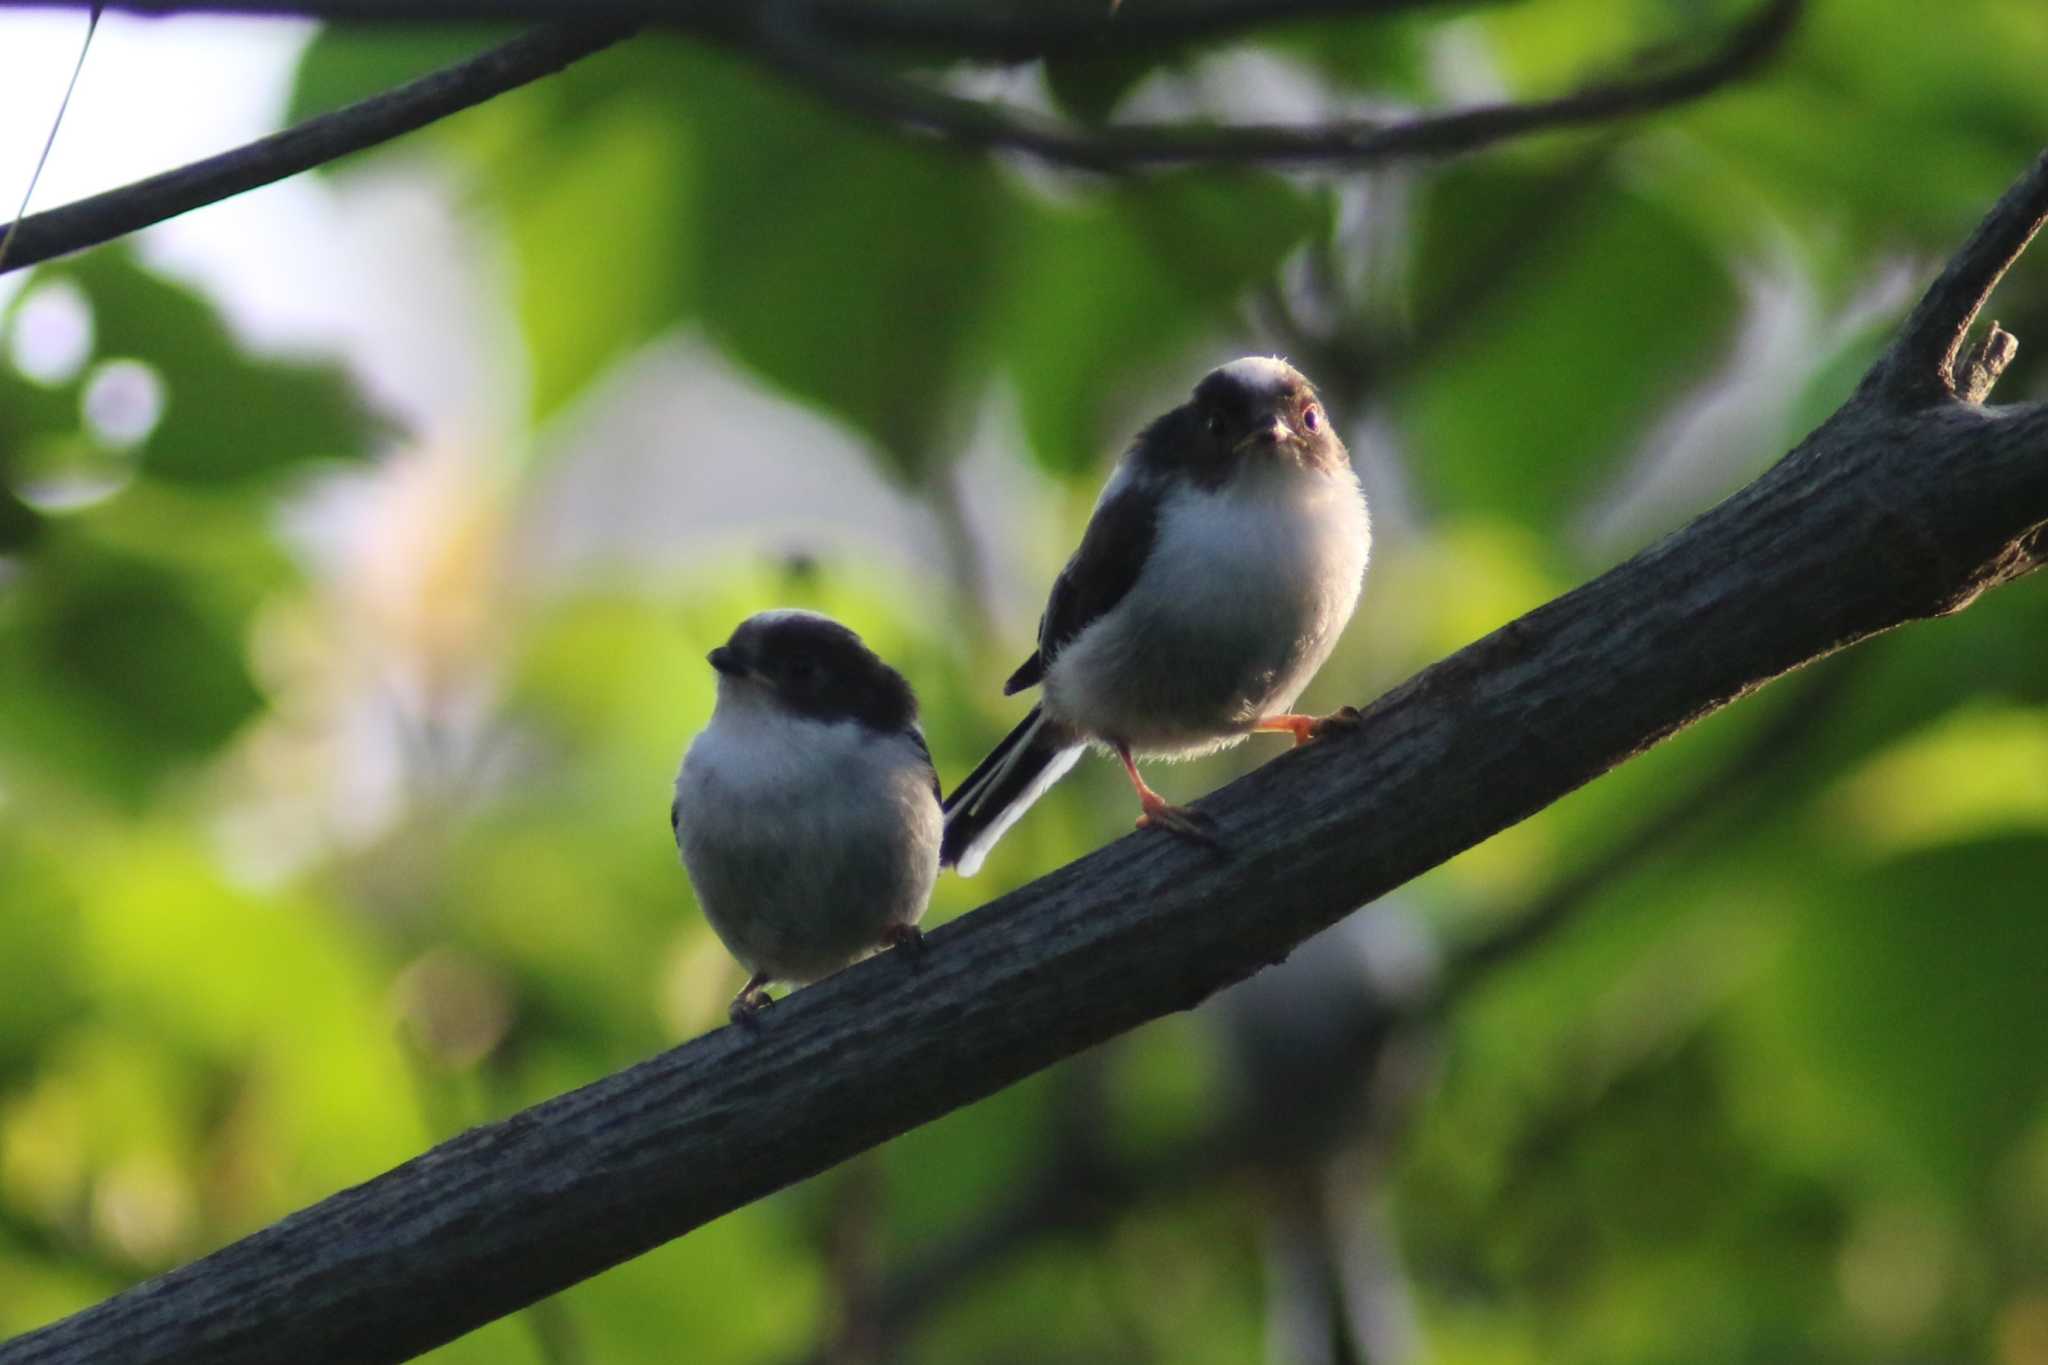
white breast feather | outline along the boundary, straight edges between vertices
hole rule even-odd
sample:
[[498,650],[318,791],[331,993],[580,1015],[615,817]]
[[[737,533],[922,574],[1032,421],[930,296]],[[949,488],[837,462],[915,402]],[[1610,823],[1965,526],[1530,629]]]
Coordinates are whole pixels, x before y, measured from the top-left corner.
[[886,925],[920,919],[937,874],[940,817],[925,756],[906,735],[879,735],[852,721],[828,722],[792,715],[752,692],[751,685],[722,685],[720,704],[685,756],[676,784],[679,847],[706,916],[737,959],[780,980],[806,982],[838,968],[878,943]]
[[1330,652],[1355,606],[1369,555],[1369,526],[1362,497],[1349,470],[1327,476],[1283,466],[1249,471],[1236,485],[1214,490],[1176,485],[1162,500],[1154,545],[1137,582],[1118,605],[1074,639],[1055,660],[1046,683],[1047,709],[1064,722],[1098,738],[1121,738],[1154,755],[1182,757],[1213,750],[1242,737],[1253,721],[1289,708]]

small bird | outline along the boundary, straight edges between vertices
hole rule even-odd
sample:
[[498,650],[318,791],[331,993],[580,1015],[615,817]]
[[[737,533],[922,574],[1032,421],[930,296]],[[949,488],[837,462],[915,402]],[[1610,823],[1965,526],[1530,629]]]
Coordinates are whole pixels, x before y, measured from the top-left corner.
[[787,609],[756,613],[707,657],[719,680],[712,720],[689,746],[676,779],[671,821],[680,854],[707,920],[729,951],[753,975],[730,1006],[735,1023],[766,1005],[769,982],[808,984],[880,946],[922,946],[918,927],[939,871],[940,785],[921,730],[913,688],[846,626],[816,613]]
[[1038,648],[1005,683],[1005,695],[1041,684],[1041,700],[946,801],[942,862],[972,876],[1000,836],[1094,743],[1119,757],[1141,803],[1140,828],[1161,827],[1200,842],[1216,843],[1210,820],[1158,797],[1138,774],[1135,757],[1188,758],[1220,750],[1256,731],[1288,731],[1298,745],[1358,718],[1351,707],[1320,719],[1288,710],[1335,646],[1360,594],[1371,540],[1366,503],[1346,451],[1310,382],[1283,360],[1249,356],[1211,371],[1186,402],[1146,426],[1117,465],[1098,500],[1079,547],[1056,580],[1040,622]]

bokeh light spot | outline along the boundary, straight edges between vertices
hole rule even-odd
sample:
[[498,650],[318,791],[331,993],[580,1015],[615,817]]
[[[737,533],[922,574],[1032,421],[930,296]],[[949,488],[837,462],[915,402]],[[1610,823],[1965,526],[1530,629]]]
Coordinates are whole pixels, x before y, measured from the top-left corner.
[[130,449],[148,437],[160,421],[164,408],[165,395],[163,381],[155,368],[138,360],[120,359],[98,365],[87,381],[81,404],[82,421],[95,438],[113,449]]
[[90,357],[95,339],[92,308],[84,293],[69,281],[58,280],[36,287],[22,302],[15,315],[8,339],[8,355],[15,369],[25,377],[48,386],[66,383],[76,376]]

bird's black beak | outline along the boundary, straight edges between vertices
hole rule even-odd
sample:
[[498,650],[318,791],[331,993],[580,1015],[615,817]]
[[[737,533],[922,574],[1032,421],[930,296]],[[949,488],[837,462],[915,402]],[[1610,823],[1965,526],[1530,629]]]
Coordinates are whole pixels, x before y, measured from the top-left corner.
[[737,653],[729,646],[722,645],[711,650],[706,659],[713,669],[723,676],[738,677],[743,676],[746,670]]

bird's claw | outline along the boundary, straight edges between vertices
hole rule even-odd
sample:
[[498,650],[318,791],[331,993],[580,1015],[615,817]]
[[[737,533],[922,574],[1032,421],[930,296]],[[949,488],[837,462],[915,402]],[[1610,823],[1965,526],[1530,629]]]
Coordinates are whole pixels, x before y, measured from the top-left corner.
[[1357,729],[1362,721],[1362,714],[1356,706],[1347,705],[1315,720],[1299,743],[1309,742],[1335,732],[1344,732]]
[[751,1025],[760,1011],[774,1002],[764,989],[769,979],[765,973],[755,974],[734,998],[729,1007],[729,1018],[734,1025]]
[[916,924],[896,923],[888,926],[884,929],[881,942],[885,948],[900,948],[913,958],[922,956],[927,946],[925,936]]
[[1213,818],[1199,811],[1161,801],[1156,804],[1147,804],[1135,824],[1141,830],[1157,828],[1212,850],[1222,851],[1225,846]]

